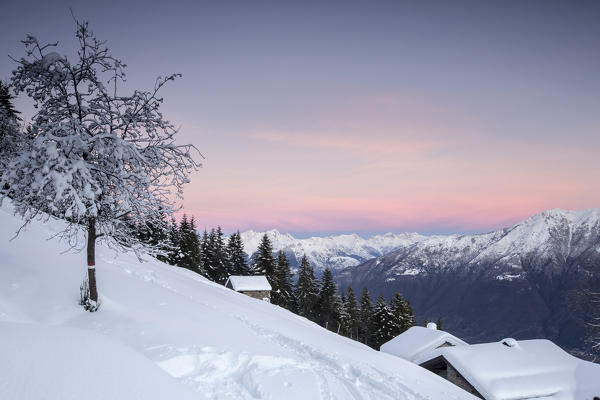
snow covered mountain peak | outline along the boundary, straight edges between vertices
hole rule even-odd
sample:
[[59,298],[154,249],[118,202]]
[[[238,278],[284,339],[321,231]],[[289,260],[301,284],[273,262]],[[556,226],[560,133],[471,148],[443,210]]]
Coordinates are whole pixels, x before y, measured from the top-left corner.
[[400,248],[381,257],[342,271],[336,277],[342,289],[351,286],[355,288],[368,287],[373,294],[391,297],[397,290],[409,298],[420,318],[443,317],[445,326],[472,341],[487,341],[497,339],[498,335],[517,337],[546,337],[569,349],[584,354],[589,350],[584,342],[585,322],[588,314],[576,300],[576,294],[585,289],[597,291],[600,283],[600,209],[591,209],[576,211],[553,209],[538,213],[508,228],[482,234],[466,235],[431,236],[412,245]]
[[264,232],[246,231],[241,233],[245,251],[249,257],[255,253],[262,238],[266,232],[272,244],[274,251],[283,251],[290,259],[292,266],[297,266],[305,254],[315,269],[319,271],[329,268],[335,271],[351,266],[355,266],[372,258],[378,257],[396,249],[424,240],[427,237],[416,233],[405,233],[397,234],[389,233],[378,235],[365,239],[354,233],[321,237],[312,237],[304,239],[297,239],[288,233],[281,233],[275,229]]
[[[272,242],[274,251],[283,250],[291,260],[292,267],[298,265],[304,253],[318,272],[328,268],[336,272],[348,267],[354,267],[370,259],[381,257],[389,253],[419,244],[419,248],[428,248],[428,252],[441,253],[446,261],[451,254],[468,253],[484,248],[486,254],[490,252],[497,255],[506,255],[515,250],[530,252],[546,247],[555,247],[554,241],[571,236],[575,233],[590,232],[600,226],[600,209],[590,209],[577,211],[558,209],[550,209],[534,215],[511,227],[483,234],[467,235],[460,234],[427,236],[416,233],[386,233],[365,239],[356,234],[346,234],[298,239],[287,233],[282,233],[275,229],[264,232],[246,231],[241,234],[246,254],[253,256],[265,232]],[[406,267],[411,271],[417,271],[414,267]]]

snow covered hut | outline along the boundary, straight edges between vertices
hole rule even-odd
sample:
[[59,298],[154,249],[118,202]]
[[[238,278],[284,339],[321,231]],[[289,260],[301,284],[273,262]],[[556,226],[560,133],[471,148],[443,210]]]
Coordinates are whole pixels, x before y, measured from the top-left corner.
[[423,360],[429,359],[429,355],[438,348],[467,345],[467,343],[447,332],[440,330],[432,323],[426,328],[418,326],[412,327],[407,330],[398,336],[383,344],[380,348],[381,351],[387,353],[403,358],[414,363],[419,364]]
[[591,399],[595,396],[600,396],[600,365],[582,360],[570,355],[549,340],[541,339],[517,341],[513,339],[505,339],[499,342],[487,343],[456,347],[440,348],[426,361],[420,362],[421,366],[447,379],[475,395],[487,400],[524,399],[542,398],[547,399]]
[[550,341],[542,339],[517,341],[509,338],[498,342],[469,345],[446,332],[414,326],[402,334],[381,346],[381,351],[396,355],[413,362],[446,379],[474,395],[486,400],[531,399],[563,400],[570,399],[592,399],[600,395],[600,365],[585,361],[570,355]]
[[236,291],[244,294],[250,297],[270,302],[272,288],[265,275],[257,276],[237,276],[233,275],[228,278],[225,286]]

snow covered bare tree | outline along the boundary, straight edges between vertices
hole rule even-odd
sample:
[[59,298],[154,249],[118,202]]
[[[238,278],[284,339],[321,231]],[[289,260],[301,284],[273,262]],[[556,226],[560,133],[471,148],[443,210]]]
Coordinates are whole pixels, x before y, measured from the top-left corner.
[[[182,186],[189,181],[189,173],[200,165],[194,158],[194,145],[177,145],[175,141],[176,129],[159,111],[163,100],[158,95],[160,88],[180,75],[176,74],[157,79],[153,89],[125,95],[118,93],[119,84],[125,80],[124,63],[112,56],[107,46],[92,34],[86,22],[75,21],[78,46],[74,62],[54,51],[57,44],[41,44],[33,35],[25,39],[26,56],[17,61],[18,65],[13,73],[12,84],[16,94],[24,92],[33,99],[37,112],[32,121],[32,141],[29,148],[7,165],[0,187],[10,186],[16,213],[24,217],[25,224],[45,212],[68,221],[61,235],[77,245],[78,231],[87,232],[87,256],[90,302],[87,308],[93,311],[97,306],[98,296],[95,271],[95,247],[97,239],[102,238],[118,248],[127,247],[139,253],[141,242],[131,231],[131,225],[147,219],[159,219],[172,214],[177,200],[182,198]],[[0,200],[9,194],[3,191]]]

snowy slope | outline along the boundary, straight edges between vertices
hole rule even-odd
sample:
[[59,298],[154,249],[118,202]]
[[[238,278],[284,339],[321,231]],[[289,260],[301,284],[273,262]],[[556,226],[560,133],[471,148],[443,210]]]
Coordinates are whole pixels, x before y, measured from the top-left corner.
[[24,323],[0,322],[0,399],[36,400],[45,399],[78,400],[82,399],[93,400],[119,399],[136,400],[162,400],[170,398],[189,400],[204,398],[166,374],[157,366],[142,355],[128,347],[105,336],[86,330],[47,325]]
[[381,256],[402,247],[411,245],[427,238],[428,237],[415,233],[388,234],[372,236],[367,240],[355,234],[320,237],[313,237],[305,239],[297,239],[288,233],[284,234],[274,229],[266,232],[246,231],[240,234],[248,257],[255,253],[262,238],[266,233],[273,244],[274,251],[283,250],[291,260],[293,266],[298,265],[304,253],[316,271],[322,271],[327,267],[335,271],[358,265],[370,259]]
[[[97,256],[98,284],[102,302],[100,312],[86,313],[77,305],[79,285],[85,273],[85,253],[64,252],[65,246],[47,238],[62,225],[59,221],[44,225],[34,223],[13,242],[8,241],[21,224],[4,204],[0,212],[0,320],[11,324],[0,327],[0,355],[0,371],[10,370],[14,364],[28,365],[42,360],[48,371],[36,370],[35,380],[51,380],[54,364],[63,365],[52,351],[10,351],[17,346],[23,347],[23,342],[39,340],[34,332],[50,332],[45,347],[69,354],[68,360],[89,345],[94,348],[89,359],[83,354],[79,369],[89,361],[97,364],[93,373],[110,385],[123,389],[105,398],[136,398],[138,377],[122,372],[123,382],[111,380],[109,368],[127,368],[135,363],[149,363],[144,369],[155,371],[146,375],[150,390],[161,382],[176,378],[182,393],[167,398],[187,398],[183,389],[198,392],[198,398],[227,399],[472,399],[470,395],[440,378],[396,357],[375,351],[323,329],[311,322],[273,305],[247,297],[210,282],[192,272],[169,266],[154,260],[140,264],[133,255],[119,255],[100,245]],[[0,398],[28,398],[16,395],[33,383],[19,372],[11,375],[11,385],[0,379]],[[46,399],[88,398],[69,391],[69,387],[48,385]],[[157,365],[165,372],[164,378],[155,378]],[[122,357],[115,349],[119,346],[128,348]],[[15,326],[14,322],[24,323],[14,330],[1,327]],[[95,362],[105,347],[104,359]]]

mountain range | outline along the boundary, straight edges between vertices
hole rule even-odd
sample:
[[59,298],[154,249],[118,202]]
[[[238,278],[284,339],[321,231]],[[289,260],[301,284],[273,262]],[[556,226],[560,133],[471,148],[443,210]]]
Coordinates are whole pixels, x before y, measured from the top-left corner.
[[[547,337],[575,354],[590,357],[590,346],[585,341],[589,316],[586,312],[586,299],[581,295],[587,290],[600,290],[600,209],[576,211],[554,209],[539,213],[511,227],[483,234],[426,236],[417,233],[385,234],[365,239],[355,234],[301,239],[273,230],[267,232],[275,251],[284,250],[294,267],[305,253],[317,272],[331,268],[342,291],[351,286],[357,291],[368,286],[375,301],[380,294],[389,299],[397,290],[409,298],[419,321],[442,319],[445,329],[470,342],[484,342],[510,337],[521,339]],[[241,234],[246,253],[252,256],[265,232],[248,231]]]
[[351,286],[355,288],[368,287],[375,296],[382,295],[388,297],[399,291],[409,298],[420,320],[442,318],[445,329],[468,341],[482,342],[511,337],[519,339],[546,337],[575,354],[585,355],[591,348],[584,340],[589,316],[586,312],[586,300],[582,295],[587,290],[598,290],[600,286],[600,210],[571,211],[554,209],[542,212],[512,227],[480,235],[458,235],[429,237],[340,272],[336,278],[342,289]]
[[287,233],[281,233],[275,229],[265,232],[245,231],[240,234],[246,254],[250,257],[256,252],[263,236],[267,234],[273,246],[274,251],[282,250],[288,257],[292,267],[297,267],[305,254],[317,273],[321,273],[325,268],[329,268],[335,273],[349,267],[356,266],[371,259],[382,256],[397,249],[406,247],[427,238],[426,236],[415,233],[408,233],[376,235],[366,239],[355,234],[297,239]]

